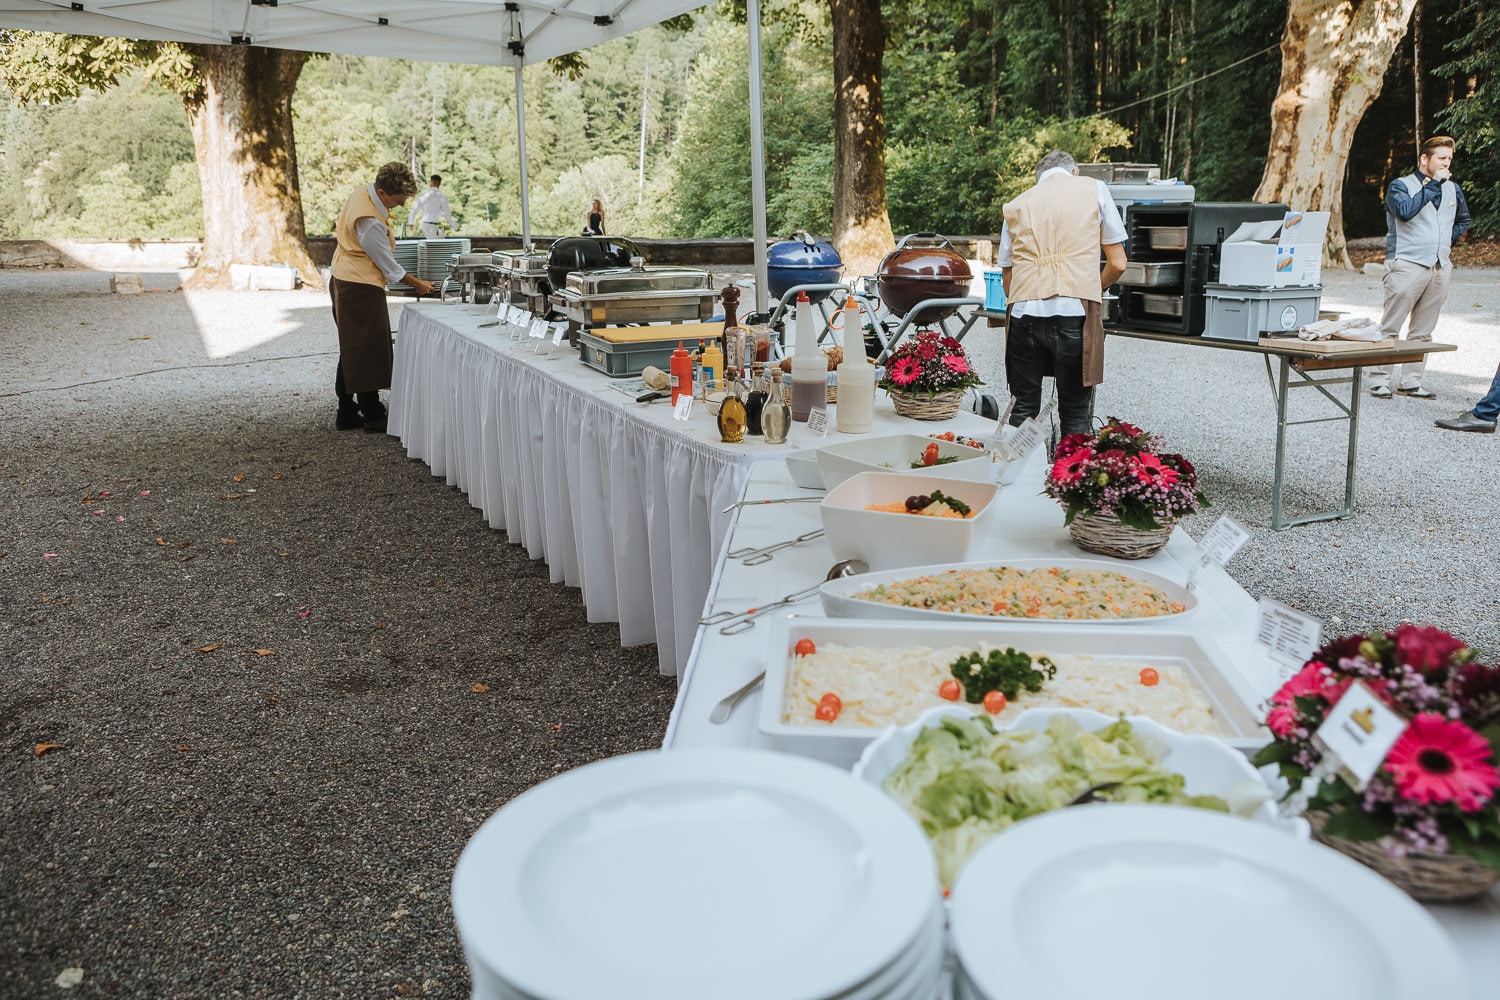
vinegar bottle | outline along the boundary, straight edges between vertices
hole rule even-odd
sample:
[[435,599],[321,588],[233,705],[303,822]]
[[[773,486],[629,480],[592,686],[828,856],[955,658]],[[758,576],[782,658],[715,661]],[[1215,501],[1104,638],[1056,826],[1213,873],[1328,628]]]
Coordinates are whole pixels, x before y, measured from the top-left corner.
[[751,366],[752,374],[749,392],[746,401],[746,434],[758,436],[763,435],[762,417],[767,395],[763,363],[756,362]]
[[717,424],[723,441],[729,443],[742,443],[745,437],[747,411],[742,395],[743,389],[737,378],[737,369],[729,367],[726,379],[726,385],[717,420]]
[[772,382],[762,411],[761,420],[765,441],[769,444],[782,444],[786,442],[791,422],[791,411],[785,397],[785,387],[782,381],[782,373],[778,367],[772,370]]
[[807,422],[813,407],[826,402],[827,372],[827,359],[818,351],[812,316],[811,304],[805,292],[799,292],[796,302],[795,349],[791,367],[792,385],[791,415],[794,421]]

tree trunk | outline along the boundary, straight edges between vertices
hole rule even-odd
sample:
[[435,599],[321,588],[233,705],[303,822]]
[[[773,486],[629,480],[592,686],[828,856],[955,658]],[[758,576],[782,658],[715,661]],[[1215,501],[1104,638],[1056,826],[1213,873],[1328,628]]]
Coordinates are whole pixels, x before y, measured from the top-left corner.
[[835,138],[832,240],[840,253],[847,275],[873,274],[882,256],[895,246],[888,214],[884,154],[885,129],[882,93],[882,61],[885,44],[885,31],[879,0],[831,0],[835,86],[834,107]]
[[1405,32],[1415,0],[1291,0],[1281,46],[1282,66],[1279,91],[1272,108],[1272,132],[1265,170],[1253,200],[1260,202],[1282,202],[1294,209],[1332,213],[1324,250],[1325,264],[1350,268],[1342,223],[1342,189],[1352,137],[1361,119],[1380,92],[1387,67]]
[[322,288],[322,280],[308,253],[297,173],[291,109],[292,96],[307,53],[235,44],[231,46],[189,46],[203,83],[201,94],[186,102],[202,190],[204,218],[203,254],[187,286],[200,288],[229,286],[231,264],[283,264],[297,269],[305,285]]

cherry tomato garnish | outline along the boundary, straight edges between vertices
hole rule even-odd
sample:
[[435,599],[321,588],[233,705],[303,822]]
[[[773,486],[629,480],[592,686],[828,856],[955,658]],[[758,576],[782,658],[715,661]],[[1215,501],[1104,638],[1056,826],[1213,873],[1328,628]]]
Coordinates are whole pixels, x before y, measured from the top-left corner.
[[842,707],[841,699],[835,694],[831,692],[823,694],[815,711],[815,718],[821,721],[832,722],[837,718],[841,711]]
[[998,714],[1004,711],[1008,704],[1008,700],[1004,693],[997,690],[986,693],[983,699],[983,706],[988,713],[993,714]]
[[1139,675],[1140,683],[1145,686],[1156,686],[1159,682],[1160,678],[1157,670],[1148,667],[1142,669]]
[[951,701],[955,701],[959,700],[961,689],[959,684],[956,680],[950,679],[942,682],[938,689],[938,693],[941,698]]
[[816,651],[815,643],[810,639],[804,638],[797,641],[794,648],[796,655],[801,656],[813,655]]

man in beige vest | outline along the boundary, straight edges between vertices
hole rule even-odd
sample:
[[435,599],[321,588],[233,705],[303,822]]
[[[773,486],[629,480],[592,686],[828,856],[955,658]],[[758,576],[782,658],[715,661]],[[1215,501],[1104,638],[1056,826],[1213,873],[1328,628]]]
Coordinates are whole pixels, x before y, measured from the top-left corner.
[[[1009,423],[1016,426],[1041,412],[1043,377],[1051,375],[1057,387],[1059,426],[1063,436],[1091,431],[1093,389],[1103,378],[1102,292],[1123,274],[1126,264],[1124,226],[1107,187],[1100,181],[1079,176],[1074,158],[1057,149],[1044,156],[1037,169],[1037,184],[1004,207],[1004,220],[997,262],[1001,266],[1008,305],[1005,361],[1008,386],[1016,401]],[[1101,248],[1106,262],[1100,266]]]
[[433,284],[407,272],[395,259],[395,238],[388,224],[389,212],[409,199],[418,188],[406,165],[391,161],[380,168],[373,183],[358,188],[346,201],[335,227],[337,243],[332,262],[329,290],[341,350],[334,384],[339,403],[335,426],[342,431],[362,427],[369,432],[385,432],[388,414],[379,399],[379,390],[391,388],[393,361],[390,322],[386,301],[386,284],[405,284],[420,295],[433,294]]

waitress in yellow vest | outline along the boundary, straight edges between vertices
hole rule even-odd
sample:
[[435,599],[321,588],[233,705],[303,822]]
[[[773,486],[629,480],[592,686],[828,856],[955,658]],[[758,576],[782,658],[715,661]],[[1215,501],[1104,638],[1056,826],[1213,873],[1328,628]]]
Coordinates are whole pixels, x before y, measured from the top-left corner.
[[[1051,374],[1057,387],[1059,425],[1063,436],[1091,431],[1093,389],[1103,378],[1102,292],[1125,272],[1124,226],[1107,187],[1100,181],[1078,176],[1073,156],[1056,149],[1042,158],[1037,170],[1037,184],[1003,207],[1004,221],[998,255],[1008,302],[1005,364],[1008,385],[1016,401],[1010,421],[1013,427],[1041,411],[1043,377]],[[1101,248],[1106,262],[1100,266]]]
[[379,398],[379,390],[391,387],[393,355],[389,315],[386,300],[386,284],[403,283],[422,295],[433,294],[433,284],[405,271],[395,258],[395,238],[387,223],[389,212],[406,202],[419,189],[409,169],[397,161],[381,166],[373,183],[357,189],[346,201],[336,225],[337,246],[333,257],[329,287],[340,348],[335,387],[338,398],[337,429],[344,430],[362,427],[368,432],[385,432],[388,415]]

